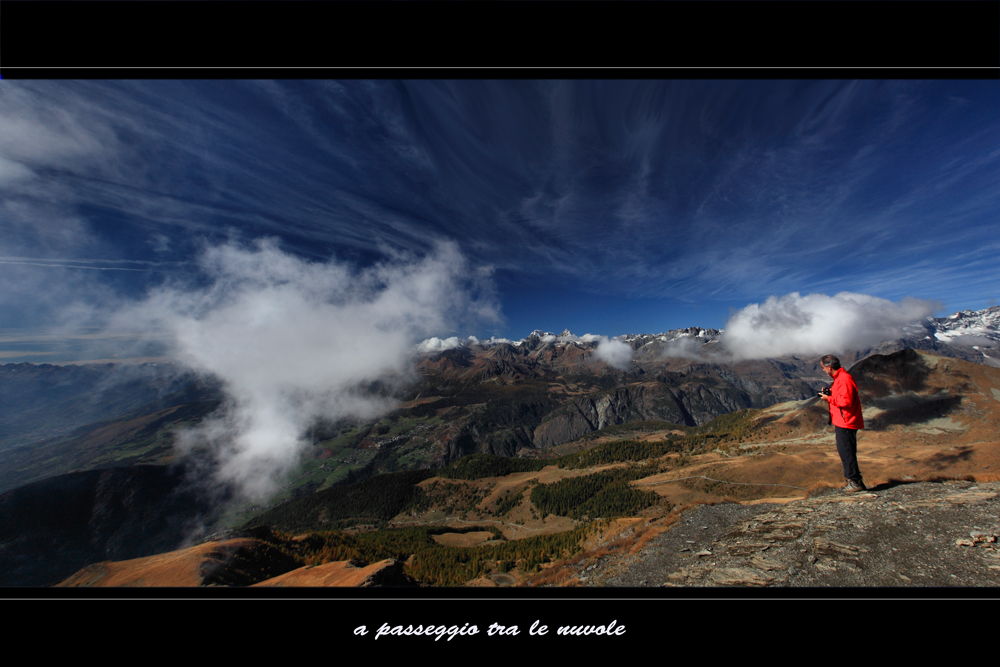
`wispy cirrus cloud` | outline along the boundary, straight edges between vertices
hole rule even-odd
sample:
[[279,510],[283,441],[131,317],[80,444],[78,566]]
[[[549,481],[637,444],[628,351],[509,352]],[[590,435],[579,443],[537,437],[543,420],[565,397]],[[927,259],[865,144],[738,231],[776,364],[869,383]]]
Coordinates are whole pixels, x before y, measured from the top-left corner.
[[[46,259],[29,285],[75,281],[58,268],[60,259],[100,269],[112,260],[153,261],[184,266],[204,243],[272,235],[301,256],[323,258],[332,254],[365,266],[392,249],[426,255],[442,238],[454,241],[470,259],[527,282],[534,279],[596,295],[698,301],[747,301],[795,291],[857,291],[901,299],[888,291],[910,267],[928,267],[928,272],[915,271],[907,293],[933,293],[949,302],[987,298],[998,269],[964,264],[965,244],[988,247],[995,239],[995,212],[1000,202],[997,95],[979,82],[709,81],[286,81],[282,82],[126,81],[118,82],[9,82],[0,103],[0,211],[5,221],[0,237],[7,256]],[[155,271],[145,280],[119,281],[110,288],[138,293],[163,279]],[[0,279],[16,278],[30,267],[0,265]],[[30,292],[21,289],[15,298],[22,313],[29,313]],[[100,286],[120,271],[88,271]],[[948,275],[942,283],[930,279],[935,265]]]

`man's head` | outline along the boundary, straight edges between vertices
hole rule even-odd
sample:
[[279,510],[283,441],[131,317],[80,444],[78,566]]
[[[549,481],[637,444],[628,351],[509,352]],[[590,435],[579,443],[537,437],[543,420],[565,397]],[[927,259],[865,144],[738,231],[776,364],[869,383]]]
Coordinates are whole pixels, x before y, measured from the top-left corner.
[[823,370],[827,373],[828,376],[833,377],[837,370],[841,368],[840,360],[835,355],[825,355],[820,359]]

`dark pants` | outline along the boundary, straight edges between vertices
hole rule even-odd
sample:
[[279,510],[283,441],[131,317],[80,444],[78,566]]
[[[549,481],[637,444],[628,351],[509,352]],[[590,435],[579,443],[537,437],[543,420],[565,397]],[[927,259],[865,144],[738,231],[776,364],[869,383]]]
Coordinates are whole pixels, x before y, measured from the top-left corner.
[[862,476],[859,470],[857,458],[857,430],[835,426],[836,440],[837,449],[843,465],[845,478],[858,482],[862,481]]

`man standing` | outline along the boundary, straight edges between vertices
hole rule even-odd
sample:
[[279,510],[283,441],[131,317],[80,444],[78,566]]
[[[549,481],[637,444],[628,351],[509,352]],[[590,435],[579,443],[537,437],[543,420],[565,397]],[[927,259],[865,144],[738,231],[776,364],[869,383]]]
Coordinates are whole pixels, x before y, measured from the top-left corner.
[[856,383],[846,370],[842,368],[839,359],[831,354],[821,358],[822,369],[834,380],[828,394],[821,392],[820,397],[828,401],[832,424],[835,428],[837,449],[841,459],[847,482],[839,491],[850,493],[866,490],[858,465],[857,456],[857,430],[864,428],[861,405]]

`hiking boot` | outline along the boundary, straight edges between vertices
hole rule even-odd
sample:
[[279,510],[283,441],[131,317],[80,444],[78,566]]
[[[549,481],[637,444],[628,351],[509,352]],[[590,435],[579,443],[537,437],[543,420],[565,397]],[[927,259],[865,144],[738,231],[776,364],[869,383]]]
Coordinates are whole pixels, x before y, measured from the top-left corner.
[[867,489],[862,480],[856,481],[852,480],[848,480],[846,484],[838,490],[841,492],[846,493],[851,493],[863,491],[866,491]]

